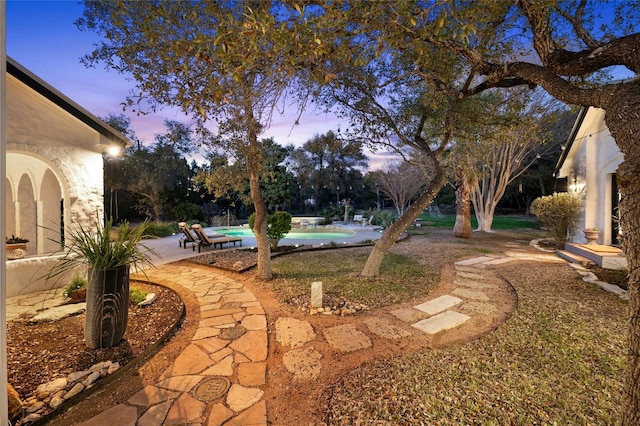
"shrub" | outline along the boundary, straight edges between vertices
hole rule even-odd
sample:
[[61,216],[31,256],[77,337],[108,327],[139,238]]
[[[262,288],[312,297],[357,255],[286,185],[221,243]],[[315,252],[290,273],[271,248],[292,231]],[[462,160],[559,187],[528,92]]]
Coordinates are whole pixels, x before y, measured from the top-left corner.
[[203,207],[199,205],[192,203],[183,203],[175,205],[171,209],[171,215],[173,219],[179,222],[184,220],[185,222],[193,220],[198,222],[202,222],[206,220],[206,218]]
[[148,293],[144,291],[137,287],[131,287],[129,293],[129,295],[130,303],[136,305],[143,301],[144,301],[147,296]]
[[[276,249],[280,240],[291,230],[291,221],[292,217],[288,212],[280,211],[268,216],[267,225],[267,235],[272,249]],[[250,215],[249,220],[249,227],[253,230],[255,223],[255,212]]]
[[270,241],[271,246],[273,249],[277,248],[279,242],[291,229],[291,215],[287,212],[279,211],[269,216],[268,221],[268,227],[267,234]]
[[394,222],[396,218],[396,214],[394,212],[387,210],[375,210],[371,212],[371,216],[370,223],[374,225],[379,226],[383,228],[387,228],[389,226]]
[[531,206],[530,210],[538,219],[542,225],[549,228],[555,241],[560,244],[566,243],[568,233],[573,232],[581,209],[581,201],[578,196],[567,193],[554,193],[553,195],[540,197],[534,200]]
[[82,288],[86,288],[88,283],[87,279],[76,272],[69,283],[66,287],[63,293],[64,297],[69,297],[74,290]]
[[176,222],[166,223],[162,223],[148,222],[146,229],[144,239],[156,237],[160,238],[172,235],[178,232],[178,228]]

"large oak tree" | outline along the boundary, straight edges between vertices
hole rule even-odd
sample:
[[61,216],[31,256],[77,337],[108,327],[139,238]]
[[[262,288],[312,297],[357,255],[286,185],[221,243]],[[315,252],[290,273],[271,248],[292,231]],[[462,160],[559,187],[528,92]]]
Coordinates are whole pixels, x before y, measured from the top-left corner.
[[126,107],[145,113],[162,106],[178,107],[202,127],[213,121],[218,132],[224,135],[220,140],[232,142],[226,148],[234,158],[241,162],[248,176],[256,218],[254,230],[258,246],[257,275],[265,280],[272,277],[267,229],[267,207],[260,189],[260,175],[264,171],[261,162],[263,151],[258,135],[270,125],[273,111],[291,101],[301,100],[300,105],[304,105],[305,91],[289,92],[299,71],[307,66],[310,56],[322,53],[323,47],[296,7],[280,2],[246,1],[138,1],[108,0],[104,1],[86,1],[84,14],[78,21],[79,28],[99,32],[103,38],[94,51],[84,58],[85,63],[92,66],[101,63],[134,78],[137,90],[126,102]]
[[[640,5],[636,2],[557,1],[519,0],[512,2],[488,0],[469,2],[452,2],[447,0],[427,2],[395,2],[384,6],[385,13],[396,15],[384,27],[383,36],[392,48],[404,51],[441,49],[455,54],[479,76],[472,85],[458,92],[460,97],[472,96],[488,90],[522,85],[539,86],[556,98],[568,104],[605,109],[605,122],[625,158],[617,173],[621,200],[619,205],[621,227],[626,230],[624,250],[629,263],[629,299],[628,370],[624,387],[622,425],[640,425],[640,150],[637,143],[640,130],[640,83],[638,79],[616,80],[598,80],[591,84],[589,77],[617,66],[626,68],[637,74],[640,70]],[[416,73],[430,73],[432,67],[429,62],[415,61]]]

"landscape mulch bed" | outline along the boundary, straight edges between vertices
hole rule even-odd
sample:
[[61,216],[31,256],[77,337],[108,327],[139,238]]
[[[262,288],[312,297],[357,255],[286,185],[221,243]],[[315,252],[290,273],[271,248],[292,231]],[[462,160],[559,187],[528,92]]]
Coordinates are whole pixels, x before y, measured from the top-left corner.
[[122,367],[151,348],[178,324],[183,314],[183,303],[180,297],[172,290],[166,287],[132,282],[132,286],[157,294],[157,301],[146,307],[130,306],[127,327],[124,338],[118,346],[104,349],[90,349],[85,346],[84,337],[85,313],[55,321],[34,323],[26,319],[19,319],[7,323],[7,356],[8,378],[22,399],[28,398],[39,385],[59,377],[65,377],[71,372],[84,370],[99,362],[106,361],[118,362]]

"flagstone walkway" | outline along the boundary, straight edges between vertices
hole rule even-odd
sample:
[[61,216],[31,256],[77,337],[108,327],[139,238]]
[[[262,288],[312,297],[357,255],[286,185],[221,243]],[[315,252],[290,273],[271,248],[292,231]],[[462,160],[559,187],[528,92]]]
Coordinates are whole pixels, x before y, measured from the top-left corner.
[[268,345],[266,315],[256,297],[240,283],[233,279],[214,272],[209,268],[181,263],[162,266],[147,272],[150,281],[162,284],[165,280],[182,286],[195,294],[200,305],[200,323],[191,343],[161,375],[155,386],[147,386],[134,395],[124,404],[120,404],[84,422],[83,426],[102,426],[108,424],[124,426],[181,425],[185,424],[242,426],[267,424],[266,404],[263,397],[266,378],[266,364]]

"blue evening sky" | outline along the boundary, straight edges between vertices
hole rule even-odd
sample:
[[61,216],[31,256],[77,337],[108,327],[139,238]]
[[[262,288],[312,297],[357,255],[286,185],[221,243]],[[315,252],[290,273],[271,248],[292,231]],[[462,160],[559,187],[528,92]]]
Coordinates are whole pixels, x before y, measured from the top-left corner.
[[[81,64],[79,58],[93,50],[93,46],[99,39],[95,32],[81,32],[73,22],[82,15],[83,5],[75,0],[8,0],[6,4],[7,54],[42,79],[97,116],[104,117],[111,113],[123,113],[121,104],[127,95],[134,87],[134,83],[118,73],[102,68],[87,68]],[[270,130],[263,136],[272,136],[281,145],[293,144],[300,145],[315,135],[338,129],[339,122],[333,117],[310,112],[302,117],[298,126],[293,126],[294,118],[276,116]],[[152,141],[155,134],[165,131],[164,122],[166,118],[189,123],[189,119],[176,111],[164,110],[155,115],[138,116],[130,112],[124,112],[131,117],[132,126],[138,137],[145,141]]]
[[[103,117],[111,113],[123,113],[121,104],[135,84],[122,75],[100,68],[87,68],[79,62],[80,57],[91,52],[94,44],[99,40],[95,32],[81,32],[73,22],[82,15],[83,5],[74,0],[6,0],[7,54],[44,80],[97,116]],[[333,116],[309,112],[302,115],[299,125],[293,126],[295,111],[290,110],[286,116],[275,116],[271,127],[263,136],[272,136],[279,145],[300,145],[315,135],[347,126],[346,122],[341,122]],[[165,132],[164,119],[173,119],[189,124],[189,119],[175,110],[164,110],[155,115],[137,116],[133,113],[125,111],[131,118],[132,126],[138,137],[144,141],[152,141],[155,134]],[[372,167],[378,169],[389,155],[372,155]],[[610,10],[606,2],[602,7],[606,15]]]

